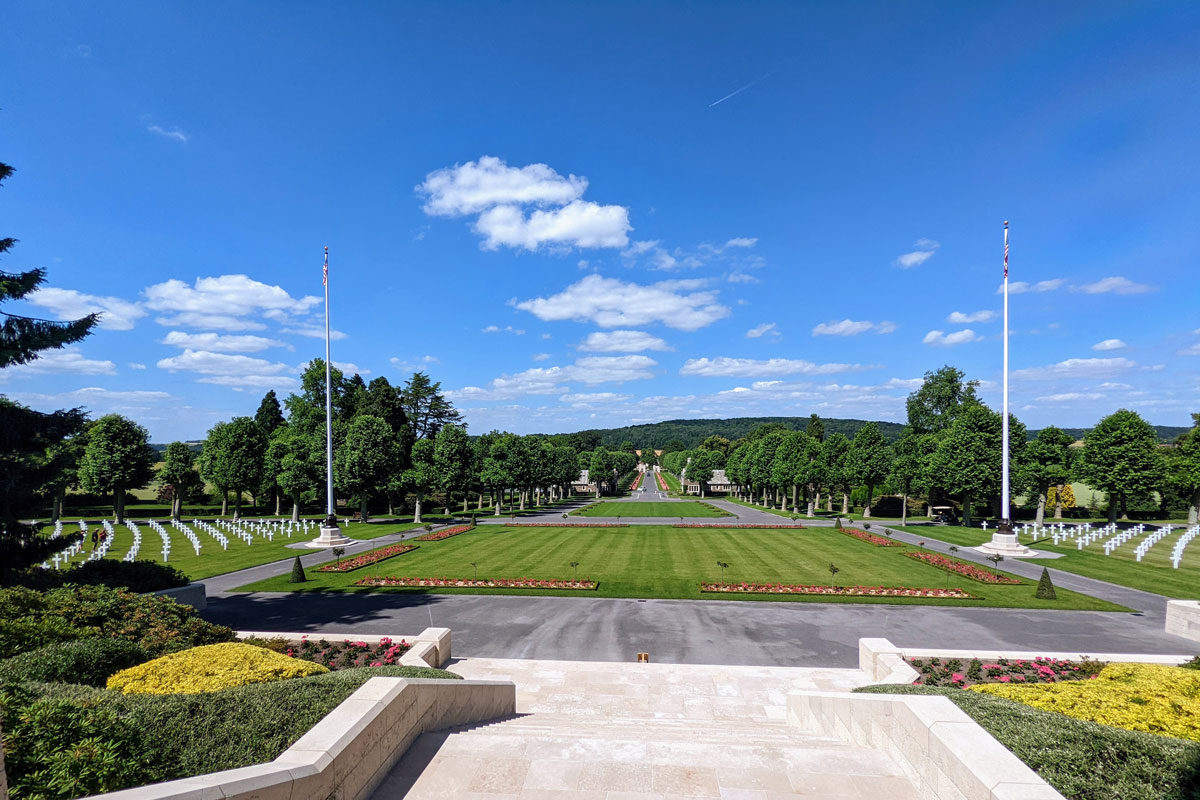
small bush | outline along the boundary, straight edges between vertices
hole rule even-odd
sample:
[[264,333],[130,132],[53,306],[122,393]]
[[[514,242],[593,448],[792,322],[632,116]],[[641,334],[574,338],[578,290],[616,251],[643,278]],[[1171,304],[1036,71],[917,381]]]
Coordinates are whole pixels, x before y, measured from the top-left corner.
[[1193,670],[1200,670],[1200,656],[1195,656],[1190,660],[1180,665],[1181,668]]
[[74,565],[67,569],[49,570],[38,568],[27,571],[19,580],[19,584],[33,588],[43,590],[70,585],[99,585],[117,588],[126,588],[133,592],[144,593],[185,586],[191,581],[186,575],[173,566],[146,560],[127,562],[110,559],[99,559]]
[[290,583],[297,583],[306,582],[307,580],[302,563],[299,556],[296,556],[293,563],[289,580]]
[[1035,594],[1036,599],[1051,600],[1056,600],[1056,592],[1047,568],[1044,566]]
[[146,661],[149,657],[144,649],[134,642],[118,639],[93,637],[71,641],[55,643],[0,661],[0,680],[29,681],[52,683],[72,683],[103,687],[110,675]]
[[182,694],[209,693],[232,687],[283,680],[326,673],[328,669],[318,664],[294,658],[252,645],[238,642],[229,642],[194,648],[162,657],[118,672],[108,679],[106,688],[129,694]]

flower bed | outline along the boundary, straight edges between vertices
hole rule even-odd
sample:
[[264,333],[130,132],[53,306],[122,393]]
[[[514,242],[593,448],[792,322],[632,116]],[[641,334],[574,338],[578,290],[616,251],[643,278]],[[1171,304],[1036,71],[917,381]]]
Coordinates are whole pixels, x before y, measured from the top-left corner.
[[537,579],[522,578],[516,579],[501,578],[481,579],[447,578],[420,578],[375,576],[361,579],[355,582],[355,586],[396,587],[463,588],[511,588],[567,590],[593,590],[597,588],[598,583],[589,579],[575,580]]
[[965,687],[978,684],[997,683],[1036,684],[1091,678],[1098,674],[1105,664],[1085,659],[1075,661],[1043,658],[1027,659],[1000,659],[993,661],[973,659],[965,664],[958,658],[944,659],[934,657],[906,659],[910,665],[921,674],[914,685]]
[[361,667],[378,667],[398,664],[401,656],[411,648],[410,644],[403,640],[395,642],[389,638],[383,638],[376,644],[346,639],[341,642],[331,643],[323,639],[313,642],[304,636],[298,647],[289,645],[284,652],[291,657],[313,662],[334,670]]
[[634,481],[630,487],[630,491],[636,491],[641,483],[643,478],[643,473],[639,472],[635,477]]
[[1022,584],[1021,580],[997,574],[974,564],[950,558],[936,553],[922,552],[906,552],[905,555],[930,565],[982,583],[1015,585]]
[[346,572],[361,568],[398,555],[417,549],[418,545],[406,544],[394,544],[385,547],[319,567],[316,571],[325,572]]
[[700,583],[700,592],[719,593],[751,593],[882,597],[920,597],[944,599],[974,599],[973,595],[956,588],[931,588],[863,586],[795,585],[768,583],[706,583]]
[[664,479],[659,472],[655,472],[655,476],[659,489],[664,492],[668,492],[669,489]]
[[843,528],[839,527],[834,530],[878,547],[900,547],[904,546],[902,543],[868,533],[862,530],[851,528]]
[[1074,718],[1127,729],[1200,741],[1200,672],[1161,665],[1122,663],[1106,665],[1092,680],[1067,681],[1047,686],[995,685],[975,686],[972,690],[1017,701],[1042,710],[1059,712]]
[[733,524],[711,523],[706,524],[698,523],[677,523],[670,526],[676,528],[710,528],[733,529],[768,529],[772,530],[787,529],[796,529],[804,527],[799,524],[788,524],[784,523],[776,524]]
[[433,532],[414,538],[414,541],[427,541],[429,542],[442,540],[474,529],[473,525],[460,525]]
[[572,528],[576,527],[583,528],[601,528],[630,527],[629,523],[596,523],[544,522],[514,522],[510,523],[504,523],[505,527],[554,527],[559,528],[563,527]]

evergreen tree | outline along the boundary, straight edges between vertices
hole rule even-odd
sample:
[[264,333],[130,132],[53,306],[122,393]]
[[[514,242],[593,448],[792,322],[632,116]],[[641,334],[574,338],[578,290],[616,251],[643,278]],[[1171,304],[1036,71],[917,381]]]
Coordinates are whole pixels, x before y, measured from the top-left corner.
[[79,470],[80,485],[86,491],[112,493],[114,500],[114,518],[117,523],[124,523],[125,491],[144,487],[154,478],[153,466],[157,459],[156,454],[149,444],[149,434],[144,427],[120,415],[112,414],[101,417],[89,425],[87,431],[88,442]]
[[1040,577],[1038,585],[1035,594],[1036,598],[1047,600],[1056,600],[1056,592],[1047,568],[1043,566],[1043,571]]
[[806,427],[806,433],[818,443],[823,442],[825,437],[825,428],[823,423],[817,414],[813,413]]
[[408,424],[415,440],[432,439],[440,428],[448,424],[463,424],[461,415],[442,394],[440,382],[432,382],[424,372],[415,372],[400,392],[403,410],[407,417]]
[[298,555],[294,559],[289,580],[290,583],[299,583],[307,581],[303,566]]
[[1164,476],[1164,467],[1154,430],[1137,412],[1121,409],[1103,419],[1084,436],[1084,450],[1079,470],[1081,478],[1093,487],[1107,493],[1109,497],[1109,521],[1115,521],[1118,515],[1125,517],[1127,499],[1132,496],[1148,494],[1157,489]]
[[274,389],[267,392],[260,404],[254,418],[264,435],[269,438],[275,430],[286,422]]

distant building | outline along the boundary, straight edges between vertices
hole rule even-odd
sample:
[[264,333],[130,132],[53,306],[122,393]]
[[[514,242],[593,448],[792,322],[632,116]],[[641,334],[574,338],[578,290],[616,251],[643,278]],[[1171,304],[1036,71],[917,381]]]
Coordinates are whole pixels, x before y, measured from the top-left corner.
[[[705,493],[722,493],[727,494],[733,492],[734,486],[726,475],[724,469],[713,470],[712,479],[706,483]],[[697,481],[688,481],[686,468],[681,477],[683,487],[685,494],[699,495],[701,490]]]
[[595,493],[596,489],[595,485],[589,481],[589,470],[582,470],[576,481],[572,483],[572,490],[578,493]]

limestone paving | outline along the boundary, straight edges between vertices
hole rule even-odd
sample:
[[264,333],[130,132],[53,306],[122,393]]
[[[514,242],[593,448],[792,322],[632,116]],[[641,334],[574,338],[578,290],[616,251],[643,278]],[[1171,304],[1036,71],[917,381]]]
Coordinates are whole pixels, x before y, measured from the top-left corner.
[[422,735],[374,792],[374,800],[441,798],[564,798],[612,800],[647,798],[804,798],[917,800],[919,794],[892,757],[879,751],[805,733],[787,724],[787,693],[800,690],[847,691],[867,682],[860,670],[485,659],[471,658],[452,663],[449,668],[469,679],[512,680],[517,686],[517,716],[499,721]]

